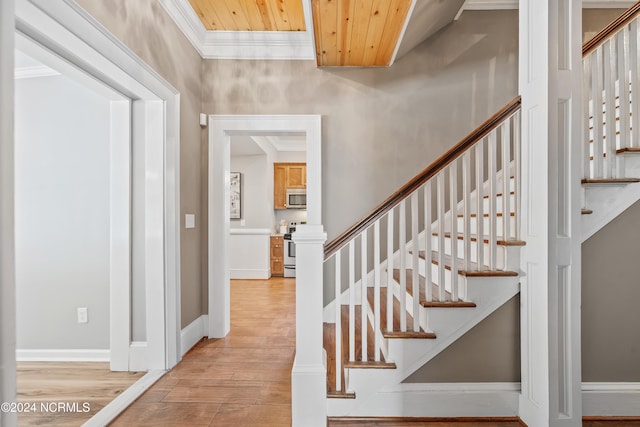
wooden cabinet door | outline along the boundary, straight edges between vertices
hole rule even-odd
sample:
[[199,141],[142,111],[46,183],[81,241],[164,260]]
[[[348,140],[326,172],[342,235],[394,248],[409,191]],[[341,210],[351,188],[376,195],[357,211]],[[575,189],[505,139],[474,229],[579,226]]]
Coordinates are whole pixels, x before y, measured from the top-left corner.
[[274,209],[286,209],[286,196],[287,166],[283,164],[274,163]]
[[303,164],[291,164],[288,166],[287,187],[290,188],[306,188],[306,164],[302,163]]
[[277,236],[272,236],[270,240],[270,262],[271,272],[272,276],[284,276],[284,242],[283,237]]

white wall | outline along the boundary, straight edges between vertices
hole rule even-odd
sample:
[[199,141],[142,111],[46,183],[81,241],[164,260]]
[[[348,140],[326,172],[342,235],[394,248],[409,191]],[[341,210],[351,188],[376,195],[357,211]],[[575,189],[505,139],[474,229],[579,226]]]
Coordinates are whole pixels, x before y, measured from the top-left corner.
[[239,220],[231,220],[231,228],[274,228],[273,195],[273,185],[268,185],[273,179],[272,165],[266,154],[264,155],[238,156],[232,156],[230,166],[232,172],[242,172],[241,182],[242,198],[241,214],[243,223]]
[[[16,270],[17,292],[17,349],[109,349],[109,101],[62,76],[16,80]],[[89,323],[77,324],[76,307],[87,307]]]
[[278,151],[276,157],[276,162],[306,162],[306,151]]

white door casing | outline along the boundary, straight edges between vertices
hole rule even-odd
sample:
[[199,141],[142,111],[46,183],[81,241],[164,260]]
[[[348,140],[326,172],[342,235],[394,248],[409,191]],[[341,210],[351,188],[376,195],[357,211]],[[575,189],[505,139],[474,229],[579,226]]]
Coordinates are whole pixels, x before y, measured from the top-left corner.
[[[14,181],[14,136],[13,132],[14,86],[14,1],[0,1],[0,324],[3,328],[0,332],[0,402],[13,402],[16,398],[15,330],[15,289],[14,254],[14,201],[13,197]],[[0,425],[12,426],[17,424],[17,414],[0,410]]]
[[[179,241],[179,95],[175,89],[75,3],[70,0],[17,0],[16,5],[16,30],[18,35],[34,41],[97,81],[144,105],[139,124],[145,131],[144,136],[130,143],[145,145],[145,214],[143,223],[133,225],[145,228],[145,246],[144,263],[149,269],[145,274],[146,302],[147,369],[166,369],[175,365],[180,359]],[[129,301],[116,297],[128,291],[128,284],[120,282],[112,296],[117,307],[112,307],[112,319],[116,308],[118,317],[122,318],[124,313],[130,314]],[[117,349],[123,346],[123,336],[128,336],[130,321],[121,320],[114,325],[119,329]],[[130,235],[130,230],[124,230],[124,218],[120,215],[115,225],[120,236]],[[112,153],[123,162],[127,161],[122,144]],[[112,105],[112,111],[121,119],[124,114],[124,105]],[[122,216],[126,202],[120,197],[116,207]],[[118,267],[120,278],[128,274],[126,269]],[[119,363],[125,363],[123,355],[118,354]],[[117,184],[122,189],[126,184],[124,179]],[[121,127],[118,132],[122,134],[127,131]],[[111,246],[112,253],[119,248]]]
[[229,237],[230,229],[229,208],[230,137],[234,135],[266,135],[293,132],[302,132],[306,134],[307,148],[307,222],[311,225],[318,225],[322,223],[321,186],[321,115],[209,115],[208,222],[209,226],[208,235],[208,301],[209,337],[216,338],[223,337],[230,331],[230,316]]

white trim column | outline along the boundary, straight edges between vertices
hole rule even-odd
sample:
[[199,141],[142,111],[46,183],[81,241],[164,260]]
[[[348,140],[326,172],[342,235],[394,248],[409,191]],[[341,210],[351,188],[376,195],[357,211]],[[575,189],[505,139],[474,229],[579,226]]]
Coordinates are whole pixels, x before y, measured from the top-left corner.
[[321,225],[299,225],[292,237],[296,247],[296,354],[292,371],[292,423],[293,427],[304,426],[325,426],[327,414],[326,387],[326,368],[323,355],[323,271],[324,246],[327,236]]
[[[14,103],[14,1],[0,1],[0,326],[0,402],[16,402],[15,312],[14,232],[14,121],[13,117]],[[17,414],[0,411],[0,425],[7,426],[17,425]]]
[[582,66],[581,57],[581,1],[563,0],[520,0],[519,27],[519,77],[522,102],[522,209],[521,235],[527,244],[522,253],[521,329],[522,387],[518,414],[528,426],[580,426],[582,415],[581,390],[580,295],[581,254],[580,211],[580,162]]

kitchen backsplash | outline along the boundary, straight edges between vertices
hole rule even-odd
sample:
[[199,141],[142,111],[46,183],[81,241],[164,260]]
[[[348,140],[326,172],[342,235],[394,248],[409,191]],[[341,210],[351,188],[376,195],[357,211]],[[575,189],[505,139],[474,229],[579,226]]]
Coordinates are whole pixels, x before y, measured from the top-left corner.
[[293,221],[299,224],[303,222],[306,222],[307,218],[307,210],[298,210],[290,209],[288,210],[276,210],[276,224],[273,226],[279,225],[281,220],[285,220],[288,224]]

